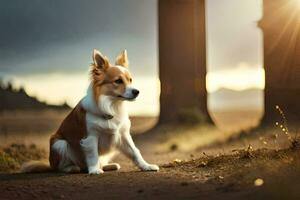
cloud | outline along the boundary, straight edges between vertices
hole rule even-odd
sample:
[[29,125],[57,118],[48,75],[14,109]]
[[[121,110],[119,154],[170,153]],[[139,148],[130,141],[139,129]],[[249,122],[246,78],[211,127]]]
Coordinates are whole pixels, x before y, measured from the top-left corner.
[[[83,64],[91,61],[86,59],[92,49],[96,47],[101,47],[109,50],[108,52],[112,54],[112,49],[116,49],[114,53],[120,51],[126,46],[134,52],[137,45],[143,47],[146,54],[150,52],[147,48],[154,52],[149,55],[144,55],[152,58],[156,56],[156,5],[155,0],[112,0],[108,1],[104,0],[89,0],[88,2],[80,0],[72,0],[50,1],[31,0],[30,2],[21,0],[1,1],[0,12],[0,22],[1,26],[0,37],[0,72],[7,73],[25,73],[58,72],[74,70],[82,70]],[[118,44],[112,44],[116,41],[121,41],[125,41]],[[131,46],[130,43],[137,43]]]

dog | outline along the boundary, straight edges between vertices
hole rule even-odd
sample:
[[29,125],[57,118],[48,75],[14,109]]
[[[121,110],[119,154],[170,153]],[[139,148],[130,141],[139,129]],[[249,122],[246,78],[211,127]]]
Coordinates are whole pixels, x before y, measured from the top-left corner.
[[100,174],[107,170],[116,170],[120,169],[120,165],[116,163],[109,163],[113,156],[116,149],[120,150],[128,157],[143,171],[159,171],[159,167],[154,164],[148,164],[143,158],[139,150],[135,145],[130,134],[130,128],[131,124],[128,113],[126,108],[125,101],[133,101],[138,97],[139,91],[132,87],[132,77],[128,68],[129,64],[126,49],[116,58],[115,66],[111,64],[107,57],[103,56],[98,50],[94,49],[93,54],[93,62],[90,69],[91,81],[86,95],[67,116],[62,123],[56,133],[51,136],[50,141],[50,153],[49,158],[50,166],[40,163],[26,163],[21,170],[23,172],[40,172],[50,168],[52,170],[68,173],[76,173],[84,170],[90,174]]

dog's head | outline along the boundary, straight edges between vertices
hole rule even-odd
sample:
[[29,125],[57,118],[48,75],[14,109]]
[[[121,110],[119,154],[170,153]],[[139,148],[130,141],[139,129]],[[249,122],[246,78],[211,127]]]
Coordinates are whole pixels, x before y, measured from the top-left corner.
[[135,100],[139,93],[139,91],[131,86],[132,82],[132,77],[128,69],[129,62],[128,61],[127,52],[125,49],[116,59],[115,65],[112,65],[107,58],[107,57],[102,55],[96,48],[93,52],[93,63],[91,67],[91,73],[93,92],[97,102],[100,96],[100,95],[104,95],[109,96],[116,99],[123,100],[131,100],[129,101]]

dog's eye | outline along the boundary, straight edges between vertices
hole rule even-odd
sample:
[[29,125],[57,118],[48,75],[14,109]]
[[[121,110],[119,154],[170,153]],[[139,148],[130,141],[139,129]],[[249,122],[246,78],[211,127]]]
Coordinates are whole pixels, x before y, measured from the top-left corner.
[[132,82],[132,78],[130,78],[130,82]]
[[123,82],[123,80],[122,79],[118,79],[114,81],[116,84],[122,84]]

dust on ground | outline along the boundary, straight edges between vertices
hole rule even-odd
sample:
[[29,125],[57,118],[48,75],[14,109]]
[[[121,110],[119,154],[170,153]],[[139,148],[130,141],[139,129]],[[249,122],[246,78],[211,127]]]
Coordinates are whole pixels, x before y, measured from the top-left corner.
[[160,171],[156,173],[154,172],[141,172],[132,165],[128,165],[128,160],[124,158],[119,159],[123,169],[117,172],[107,172],[103,174],[91,176],[86,174],[71,174],[53,173],[31,174],[0,174],[0,193],[1,199],[112,199],[224,199],[299,199],[300,192],[298,189],[300,185],[300,153],[299,146],[296,148],[289,148],[281,150],[260,149],[256,150],[249,148],[236,150],[228,154],[212,154],[208,151],[197,154],[189,155],[186,160],[176,159],[169,161],[165,160],[163,154],[145,154],[146,159],[153,161],[160,159]]
[[[279,129],[271,127],[263,130],[255,130],[255,132],[264,131],[259,137],[241,137],[237,132],[223,131],[213,126],[193,125],[195,126],[172,125],[155,128],[145,134],[139,134],[135,136],[135,142],[148,162],[160,164],[160,172],[141,172],[126,158],[122,155],[118,155],[115,161],[121,164],[121,170],[116,172],[109,172],[99,175],[51,173],[27,174],[11,173],[0,173],[0,199],[121,199],[226,199],[299,199],[300,193],[298,189],[300,185],[300,158],[299,141],[296,133],[292,128],[288,136]],[[43,152],[44,150],[37,146],[23,145],[14,145],[6,149],[6,156],[14,159],[17,164],[15,170],[23,162],[29,159],[31,148],[35,152]],[[17,148],[23,149],[22,155],[27,155],[19,158],[17,154],[13,154]],[[35,156],[45,157],[44,152]],[[236,139],[232,139],[234,134]]]

